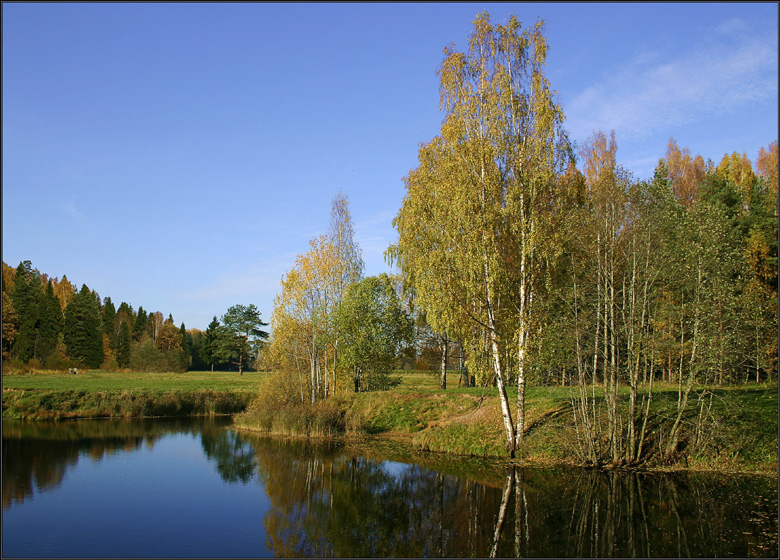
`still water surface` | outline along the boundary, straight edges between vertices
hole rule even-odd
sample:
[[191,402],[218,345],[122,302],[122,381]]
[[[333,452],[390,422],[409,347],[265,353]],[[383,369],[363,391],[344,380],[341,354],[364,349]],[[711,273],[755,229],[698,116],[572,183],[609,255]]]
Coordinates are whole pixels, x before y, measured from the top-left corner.
[[268,556],[363,557],[662,557],[778,557],[777,479],[772,477],[680,474],[603,473],[578,469],[513,469],[485,461],[451,458],[413,457],[387,447],[358,449],[281,441],[230,431],[228,419],[113,420],[47,424],[4,421],[2,443],[2,557],[264,557]]

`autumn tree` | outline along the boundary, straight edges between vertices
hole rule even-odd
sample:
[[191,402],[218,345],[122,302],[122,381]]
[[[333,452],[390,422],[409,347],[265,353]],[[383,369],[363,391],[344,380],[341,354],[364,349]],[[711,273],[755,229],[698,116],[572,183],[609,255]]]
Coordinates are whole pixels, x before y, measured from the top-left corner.
[[666,167],[672,189],[676,197],[686,205],[690,205],[695,199],[700,184],[704,181],[707,171],[703,158],[699,155],[692,158],[687,147],[680,149],[675,140],[670,138],[665,158]]
[[[332,324],[335,291],[333,283],[333,271],[336,267],[337,255],[335,246],[328,236],[323,235],[311,240],[309,251],[297,257],[295,265],[282,279],[282,291],[275,303],[274,312],[290,316],[297,328],[302,330],[307,341],[307,351],[309,366],[309,390],[312,404],[316,401],[318,393],[324,396],[323,371],[327,382],[328,375],[327,346],[328,334]],[[282,340],[275,336],[275,343],[283,344]]]
[[[562,210],[558,179],[573,157],[562,126],[563,112],[555,102],[544,72],[547,46],[541,21],[524,31],[514,15],[506,25],[491,25],[488,13],[480,13],[475,21],[466,54],[447,47],[440,71],[441,105],[445,113],[440,135],[419,149],[419,164],[405,179],[407,194],[394,224],[399,233],[399,243],[389,251],[415,289],[417,300],[432,325],[442,333],[463,328],[464,319],[487,332],[509,453],[512,457],[525,431],[525,393],[528,352],[535,306],[548,258],[557,213]],[[516,379],[518,390],[516,420],[514,424],[506,390],[511,372]],[[515,372],[507,371],[507,349],[514,348]]]
[[[325,312],[332,313],[340,305],[349,286],[360,280],[363,274],[364,265],[361,249],[354,239],[354,228],[352,223],[348,200],[343,193],[339,192],[332,200],[328,236],[335,253],[335,258],[332,268],[329,272],[332,296],[331,301],[331,308]],[[332,387],[335,394],[340,335],[337,322],[331,322],[330,328],[326,333],[326,340],[331,349],[332,358],[330,371],[332,375]],[[327,374],[329,370],[326,363],[325,397],[329,396],[331,384]],[[327,350],[322,359],[327,362],[328,354]]]
[[12,348],[17,332],[16,327],[18,316],[15,311],[11,298],[4,290],[2,293],[2,356],[4,360],[10,357]]

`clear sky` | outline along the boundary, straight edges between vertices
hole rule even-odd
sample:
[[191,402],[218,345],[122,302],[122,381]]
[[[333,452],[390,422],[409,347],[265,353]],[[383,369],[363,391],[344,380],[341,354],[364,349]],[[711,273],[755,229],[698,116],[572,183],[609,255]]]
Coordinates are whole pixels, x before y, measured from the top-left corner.
[[340,190],[347,195],[368,275],[389,271],[382,253],[397,237],[391,223],[404,197],[403,177],[415,166],[418,146],[440,132],[438,69],[446,44],[465,51],[475,15],[486,9],[497,24],[514,14],[527,26],[542,18],[550,49],[546,72],[566,115],[571,138],[580,145],[596,130],[615,130],[619,162],[639,178],[649,178],[669,139],[717,163],[725,153],[746,153],[751,160],[778,135],[778,4],[744,3],[581,3],[323,4],[209,3],[2,4],[2,259],[13,267],[28,259],[42,272],[88,286],[115,302],[173,315],[175,322],[202,329],[231,305],[255,303],[268,321],[280,280],[312,238],[327,231],[331,199]]

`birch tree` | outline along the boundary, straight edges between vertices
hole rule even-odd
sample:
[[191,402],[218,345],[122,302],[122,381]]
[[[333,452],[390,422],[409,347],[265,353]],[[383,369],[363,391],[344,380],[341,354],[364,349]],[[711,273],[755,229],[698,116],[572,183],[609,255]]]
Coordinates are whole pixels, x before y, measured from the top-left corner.
[[[351,285],[357,282],[362,278],[364,266],[361,249],[354,239],[354,229],[351,218],[348,201],[345,195],[340,192],[332,200],[328,237],[335,253],[334,267],[330,270],[332,290],[332,308],[327,311],[332,314],[342,302],[347,289]],[[332,358],[331,365],[333,390],[335,394],[336,386],[336,373],[338,360],[340,336],[338,322],[332,321],[330,325],[328,336],[332,350]],[[330,384],[326,383],[324,396],[328,396]],[[324,356],[326,372],[328,353]]]
[[[419,149],[419,166],[405,178],[407,193],[394,225],[399,231],[399,243],[389,251],[414,287],[419,305],[425,311],[432,326],[440,332],[462,331],[464,320],[487,332],[509,454],[513,456],[525,430],[524,398],[534,299],[543,271],[552,223],[559,208],[558,179],[572,155],[563,127],[563,111],[557,105],[543,72],[547,50],[541,21],[524,31],[514,15],[506,25],[491,25],[488,13],[478,14],[466,54],[447,47],[440,70],[440,103],[445,115],[440,134]],[[513,347],[517,360],[515,375],[518,391],[515,425],[506,390],[511,372],[506,369],[505,350]]]

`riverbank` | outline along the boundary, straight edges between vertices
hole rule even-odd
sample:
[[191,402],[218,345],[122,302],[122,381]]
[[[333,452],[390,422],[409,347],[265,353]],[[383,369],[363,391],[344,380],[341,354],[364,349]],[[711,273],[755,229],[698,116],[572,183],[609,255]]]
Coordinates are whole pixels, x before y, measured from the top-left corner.
[[[235,428],[273,436],[337,439],[356,445],[366,442],[391,445],[403,453],[488,457],[507,462],[499,403],[495,389],[457,388],[457,377],[451,374],[449,390],[438,389],[436,377],[425,373],[403,373],[401,385],[389,391],[341,394],[318,402],[315,406],[285,402],[264,373],[208,372],[162,373],[105,372],[89,370],[76,376],[55,372],[3,375],[3,417],[28,420],[56,420],[81,418],[232,415]],[[649,433],[643,468],[669,470],[675,469],[777,474],[778,383],[717,388],[696,388],[684,421],[681,451],[674,462],[661,461],[656,434],[673,415],[678,387],[657,385],[654,390],[653,418],[655,426]],[[571,405],[576,387],[532,387],[527,390],[527,432],[514,463],[534,466],[582,465]]]
[[[273,391],[261,395],[243,412],[233,417],[236,428],[278,437],[339,438],[352,444],[366,440],[398,443],[415,452],[486,457],[508,461],[498,398],[494,390],[452,388],[445,391],[434,388],[423,389],[404,381],[401,386],[390,391],[341,395],[310,405],[280,404]],[[722,471],[726,472],[776,474],[778,465],[778,425],[777,388],[775,384],[696,389],[691,396],[692,404],[684,417],[680,451],[673,461],[663,459],[659,447],[665,423],[674,418],[677,396],[677,386],[655,386],[652,420],[653,429],[649,431],[641,467],[650,470]],[[571,387],[531,387],[526,392],[527,428],[523,444],[513,462],[522,465],[545,466],[583,465],[571,405],[576,389]]]
[[255,372],[248,372],[241,376],[234,372],[139,373],[135,372],[108,372],[89,370],[75,375],[59,372],[46,372],[3,375],[3,416],[23,420],[53,420],[114,417],[127,418],[166,416],[200,416],[238,413],[244,410],[255,396],[263,376]]

